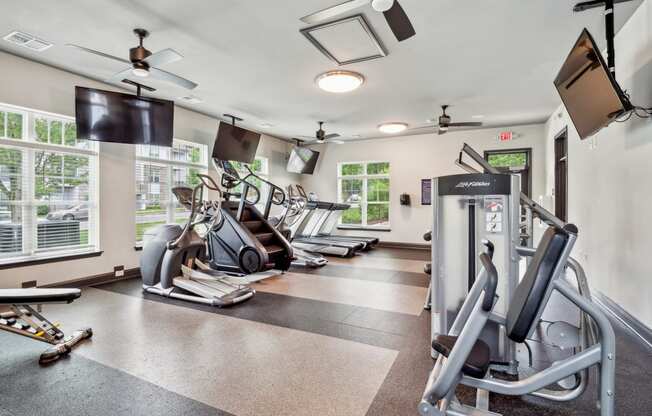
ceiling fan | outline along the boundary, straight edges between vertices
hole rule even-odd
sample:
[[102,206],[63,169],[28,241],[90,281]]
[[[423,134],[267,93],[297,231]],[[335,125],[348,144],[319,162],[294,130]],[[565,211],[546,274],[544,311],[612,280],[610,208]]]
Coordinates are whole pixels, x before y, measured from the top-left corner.
[[[314,137],[312,136],[298,136],[300,137],[297,141],[304,145],[315,144],[322,144],[327,141],[331,143],[340,144],[345,143],[340,140],[333,140],[341,135],[336,133],[327,134],[323,128],[324,122],[319,120],[319,129],[315,133]],[[304,139],[312,139],[310,140],[302,140]]]
[[378,12],[382,12],[390,28],[399,42],[403,41],[410,38],[416,34],[415,30],[407,15],[398,0],[350,0],[343,3],[321,10],[300,19],[307,24],[316,24],[343,14],[347,13],[371,3],[372,8]]
[[196,88],[198,84],[176,75],[158,68],[160,66],[177,61],[183,58],[180,54],[170,48],[164,49],[153,54],[143,46],[143,40],[150,34],[147,30],[138,28],[133,31],[139,39],[139,45],[129,50],[129,60],[121,58],[74,44],[67,44],[66,46],[73,47],[80,50],[129,65],[131,66],[111,76],[108,81],[120,81],[130,75],[134,75],[140,77],[149,77],[168,82],[189,90]]
[[441,135],[446,133],[452,127],[479,127],[484,124],[481,122],[452,122],[451,116],[446,113],[447,108],[451,106],[448,105],[442,105],[442,115],[438,117],[435,121],[437,121],[437,124],[421,127],[417,129],[428,128],[438,128],[438,134]]

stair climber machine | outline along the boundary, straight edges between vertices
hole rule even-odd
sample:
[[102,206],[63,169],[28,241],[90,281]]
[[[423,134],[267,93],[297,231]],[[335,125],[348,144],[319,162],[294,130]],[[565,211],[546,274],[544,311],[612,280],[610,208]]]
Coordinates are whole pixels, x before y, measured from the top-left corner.
[[[430,296],[425,305],[431,307],[431,355],[438,360],[428,381],[419,410],[422,415],[495,415],[488,411],[488,391],[508,395],[532,395],[555,401],[567,401],[578,397],[587,389],[589,372],[586,365],[574,364],[602,343],[613,354],[609,324],[594,310],[586,276],[580,264],[569,255],[577,235],[577,227],[562,221],[520,192],[520,178],[516,175],[502,174],[466,143],[455,163],[469,173],[432,179],[433,227],[431,234],[432,256]],[[446,391],[444,400],[439,396],[453,379],[477,389],[476,409],[460,404],[454,396],[454,389]],[[541,344],[547,352],[561,358],[550,367],[537,373],[533,366],[533,352],[530,343]],[[548,226],[537,248],[532,248],[534,216]],[[494,381],[487,369],[517,376],[522,381],[512,382]],[[564,316],[559,319],[548,319],[548,302],[558,307],[565,302]],[[529,366],[517,362],[517,352],[528,354]],[[463,162],[463,153],[480,165],[480,169]],[[465,338],[471,330],[478,336],[475,344]],[[476,302],[479,292],[486,294],[480,309]],[[474,313],[481,310],[486,312],[486,324]],[[461,358],[464,375],[454,374]],[[524,227],[527,232],[527,245],[522,247]],[[603,353],[603,363],[613,359]],[[524,262],[527,266],[523,274],[520,269]],[[609,369],[603,376],[612,378]],[[522,222],[523,210],[528,223]],[[544,388],[556,384],[555,390]],[[602,382],[612,382],[603,377]]]
[[[221,182],[224,200],[220,208],[222,215],[222,222],[216,225],[208,235],[211,261],[210,266],[216,269],[238,274],[257,275],[264,279],[288,270],[293,259],[293,249],[286,237],[268,221],[272,205],[282,206],[285,202],[285,194],[283,189],[253,173],[247,166],[248,174],[242,178],[232,164],[228,161],[213,159],[214,166],[221,174]],[[269,191],[262,202],[263,213],[256,207],[261,201],[262,191],[255,183],[268,187]]]
[[270,222],[274,224],[279,231],[292,243],[295,260],[291,261],[293,266],[316,268],[322,267],[328,263],[328,260],[320,254],[306,251],[296,245],[293,240],[293,230],[298,222],[302,219],[308,201],[306,197],[302,196],[293,185],[288,185],[286,195],[283,212],[278,216],[272,218]]
[[[215,262],[212,257],[217,250],[211,245],[215,243],[208,237],[224,222],[221,206],[221,191],[217,184],[207,175],[197,174],[201,182],[195,188],[177,187],[172,190],[181,205],[189,209],[190,214],[184,228],[177,224],[169,224],[157,227],[148,233],[140,261],[140,266],[143,283],[143,290],[148,293],[219,307],[233,305],[247,300],[255,294],[255,290],[238,278],[214,269],[210,265]],[[218,193],[218,200],[203,200],[204,187]],[[196,230],[204,228],[204,237]]]
[[292,245],[308,252],[347,258],[353,256],[364,247],[362,243],[355,243],[338,241],[321,237],[313,237],[312,232],[319,223],[321,218],[321,213],[330,210],[331,204],[326,202],[317,201],[314,196],[308,196],[300,185],[295,185],[293,188],[297,196],[305,200],[305,206],[303,211],[298,220],[294,222],[291,228],[293,237]]

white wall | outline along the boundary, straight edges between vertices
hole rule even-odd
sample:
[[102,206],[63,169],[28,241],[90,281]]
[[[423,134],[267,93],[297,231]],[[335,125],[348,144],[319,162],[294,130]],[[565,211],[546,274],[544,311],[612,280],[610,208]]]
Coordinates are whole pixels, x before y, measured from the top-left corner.
[[[139,252],[134,250],[135,228],[135,152],[133,146],[101,142],[100,149],[99,177],[100,193],[100,249],[105,252],[99,257],[0,270],[0,287],[14,287],[25,281],[37,280],[39,285],[48,284],[112,272],[115,265],[124,265],[126,269],[138,266]],[[0,102],[74,117],[74,85],[113,90],[117,88],[5,53],[0,51],[0,67],[2,71],[0,78]],[[218,120],[176,106],[175,110],[174,137],[209,145],[211,151],[218,124]],[[289,153],[291,146],[287,143],[268,136],[263,136],[257,154],[270,158],[270,172],[272,180],[278,180],[283,185],[297,181],[297,177],[286,173],[284,155]]]
[[[385,241],[408,243],[423,243],[422,234],[432,226],[432,206],[421,206],[421,179],[453,174],[465,173],[454,164],[464,142],[468,143],[481,153],[486,150],[495,150],[513,148],[532,148],[532,170],[533,197],[538,198],[545,190],[545,172],[544,130],[543,125],[509,127],[458,132],[452,131],[445,135],[429,134],[360,141],[338,145],[333,143],[314,147],[322,152],[314,176],[302,175],[301,182],[307,192],[316,192],[320,199],[333,201],[337,199],[337,163],[349,161],[390,161],[390,216],[391,232],[352,231],[348,234],[373,235]],[[514,131],[518,138],[510,142],[501,143],[498,138],[500,131]],[[400,206],[399,197],[403,192],[411,195],[411,206]]]
[[[569,221],[577,224],[581,233],[574,254],[585,265],[591,286],[615,301],[631,314],[652,328],[652,284],[649,258],[652,245],[652,222],[650,215],[652,204],[652,189],[649,182],[652,177],[652,120],[643,120],[633,117],[628,123],[614,123],[590,139],[581,142],[564,107],[560,107],[546,123],[547,192],[552,195],[554,191],[554,137],[567,125],[569,136],[568,163]],[[622,88],[630,93],[633,103],[645,107],[652,107],[652,2],[646,0],[616,36],[617,77]]]

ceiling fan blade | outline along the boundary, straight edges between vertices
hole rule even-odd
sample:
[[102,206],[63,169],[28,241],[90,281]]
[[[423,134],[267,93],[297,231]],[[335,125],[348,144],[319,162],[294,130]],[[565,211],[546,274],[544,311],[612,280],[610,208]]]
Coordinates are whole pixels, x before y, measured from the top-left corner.
[[439,126],[431,124],[429,125],[419,126],[407,129],[410,131],[412,130],[416,130],[431,129],[436,128]]
[[110,82],[121,81],[126,78],[128,78],[131,74],[132,76],[132,68],[130,67],[111,76],[107,81]]
[[307,24],[316,24],[330,19],[358,8],[370,3],[372,0],[350,0],[345,2],[319,11],[301,18],[301,21]]
[[340,137],[340,135],[336,133],[332,133],[324,136],[324,140],[332,139],[335,138]]
[[342,140],[333,140],[329,142],[335,144],[341,145],[339,144],[343,144],[346,143]]
[[483,123],[481,122],[461,122],[457,123],[449,123],[448,126],[451,127],[479,127],[483,125]]
[[182,59],[184,57],[172,49],[168,48],[157,52],[151,55],[143,60],[151,67],[158,67],[162,65],[174,62]]
[[397,0],[395,0],[393,6],[388,10],[383,13],[386,20],[392,31],[399,42],[408,39],[416,34],[415,30],[407,15]]
[[66,46],[71,47],[90,53],[106,58],[123,63],[131,65],[133,64],[128,60],[117,57],[101,52],[73,44],[66,44]]
[[161,70],[157,68],[150,68],[149,71],[151,76],[154,78],[176,84],[181,87],[190,90],[197,88],[198,84],[186,79],[166,71]]

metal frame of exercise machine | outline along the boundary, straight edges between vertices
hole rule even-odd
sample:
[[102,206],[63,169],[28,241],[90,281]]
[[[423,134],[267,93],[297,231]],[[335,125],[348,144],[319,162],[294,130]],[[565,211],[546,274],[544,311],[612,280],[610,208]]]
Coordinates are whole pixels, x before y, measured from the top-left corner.
[[[76,331],[72,335],[67,337],[57,324],[52,323],[39,312],[42,304],[69,304],[81,296],[81,289],[58,289],[30,288],[28,289],[0,289],[0,305],[6,305],[10,307],[9,311],[0,313],[0,329],[53,345],[42,353],[39,360],[40,364],[48,364],[70,353],[79,342],[92,337],[93,333],[91,328],[86,328]],[[38,305],[36,309],[31,306]]]

